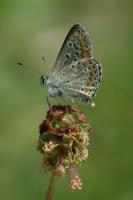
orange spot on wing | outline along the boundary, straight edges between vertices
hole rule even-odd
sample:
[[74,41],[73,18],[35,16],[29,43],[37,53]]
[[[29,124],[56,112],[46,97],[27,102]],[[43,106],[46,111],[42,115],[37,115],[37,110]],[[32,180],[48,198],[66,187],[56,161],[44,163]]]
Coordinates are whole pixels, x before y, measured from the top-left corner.
[[88,81],[87,85],[89,86],[93,86],[93,80],[97,78],[97,74],[92,64],[88,63],[87,66],[87,67],[90,71],[90,75],[91,74]]
[[89,50],[88,47],[84,46],[83,45],[82,50],[85,52]]
[[78,38],[80,42],[81,49],[82,53],[82,57],[85,58],[85,57],[89,57],[89,50],[87,46],[86,42],[84,38],[79,32],[75,32],[74,36]]
[[88,57],[89,53],[85,51],[85,53],[83,50],[82,56],[84,57]]

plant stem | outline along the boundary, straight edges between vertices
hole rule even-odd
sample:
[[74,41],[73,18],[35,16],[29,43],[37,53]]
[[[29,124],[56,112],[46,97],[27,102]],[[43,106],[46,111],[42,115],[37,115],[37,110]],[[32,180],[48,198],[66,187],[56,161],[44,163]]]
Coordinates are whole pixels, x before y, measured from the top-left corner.
[[52,200],[53,198],[53,196],[55,188],[56,181],[58,178],[58,176],[54,173],[52,173],[52,174],[48,188],[46,195],[45,200]]

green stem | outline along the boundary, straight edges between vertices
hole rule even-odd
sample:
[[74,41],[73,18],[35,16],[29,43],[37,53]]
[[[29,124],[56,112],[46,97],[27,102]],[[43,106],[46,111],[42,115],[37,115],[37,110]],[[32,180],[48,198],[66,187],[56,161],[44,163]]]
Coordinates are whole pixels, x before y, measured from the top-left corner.
[[51,177],[47,192],[45,199],[46,200],[52,200],[53,198],[53,196],[55,188],[56,181],[58,178],[58,177],[54,172]]

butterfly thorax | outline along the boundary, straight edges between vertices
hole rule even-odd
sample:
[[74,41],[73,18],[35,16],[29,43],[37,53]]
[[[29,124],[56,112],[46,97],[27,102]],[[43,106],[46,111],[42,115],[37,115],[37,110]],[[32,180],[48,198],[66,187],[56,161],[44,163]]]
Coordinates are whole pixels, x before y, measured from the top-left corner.
[[53,97],[57,96],[61,96],[62,94],[60,90],[59,89],[58,85],[52,81],[49,77],[50,76],[44,76],[42,75],[40,79],[40,81],[41,85],[45,86],[48,90],[49,96]]

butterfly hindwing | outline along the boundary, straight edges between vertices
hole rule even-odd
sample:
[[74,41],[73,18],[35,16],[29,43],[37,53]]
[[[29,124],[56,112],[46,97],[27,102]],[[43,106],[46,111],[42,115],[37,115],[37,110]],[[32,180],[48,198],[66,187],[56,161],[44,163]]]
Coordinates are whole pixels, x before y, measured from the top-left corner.
[[86,100],[86,98],[90,99],[91,97],[95,95],[96,90],[98,87],[100,83],[101,79],[101,68],[99,63],[97,60],[88,58],[85,58],[78,61],[76,61],[71,64],[64,69],[61,70],[58,75],[61,78],[57,80],[59,81],[59,87],[61,88],[63,95],[65,92],[66,96],[73,96],[83,100],[85,98]]

